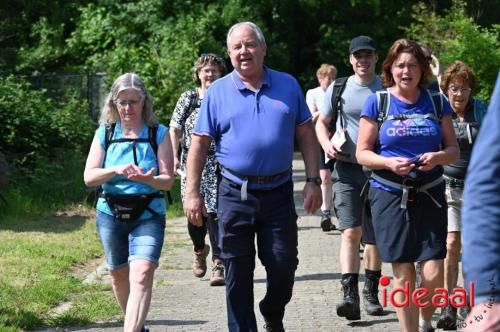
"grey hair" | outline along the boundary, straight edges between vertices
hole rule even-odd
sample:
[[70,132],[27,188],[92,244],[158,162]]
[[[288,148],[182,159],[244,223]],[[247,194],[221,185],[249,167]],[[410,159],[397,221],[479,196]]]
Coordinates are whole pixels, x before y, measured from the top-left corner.
[[116,100],[122,91],[130,89],[136,90],[144,100],[142,115],[145,124],[149,126],[158,124],[158,120],[153,110],[153,101],[151,96],[147,90],[144,83],[138,75],[134,73],[127,73],[118,77],[114,82],[104,104],[99,121],[102,124],[112,124],[120,121],[120,118],[116,104]]
[[243,25],[247,25],[248,26],[253,30],[257,37],[261,45],[265,45],[266,43],[264,35],[261,30],[255,23],[247,21],[248,22],[240,22],[233,25],[229,30],[227,36],[227,47],[229,50],[230,46],[230,38],[235,29]]

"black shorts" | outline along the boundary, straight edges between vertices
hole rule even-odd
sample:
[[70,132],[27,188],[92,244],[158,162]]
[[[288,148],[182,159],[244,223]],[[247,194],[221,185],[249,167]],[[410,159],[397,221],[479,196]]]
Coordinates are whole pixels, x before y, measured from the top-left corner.
[[400,208],[402,192],[390,192],[382,189],[371,187],[368,194],[373,220],[373,227],[378,248],[382,262],[414,262],[446,258],[447,218],[447,205],[445,197],[445,186],[444,182],[428,190],[428,192],[442,207],[437,206],[427,194],[423,193],[410,194],[410,199],[407,204],[407,209]]
[[325,163],[325,153],[323,149],[321,147],[320,150],[320,169],[328,169],[333,172],[335,160],[329,160],[329,161]]

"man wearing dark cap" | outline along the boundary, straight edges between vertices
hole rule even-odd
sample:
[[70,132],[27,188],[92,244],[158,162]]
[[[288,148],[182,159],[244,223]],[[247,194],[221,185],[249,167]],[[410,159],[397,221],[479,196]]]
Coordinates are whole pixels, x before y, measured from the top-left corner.
[[381,315],[383,310],[378,299],[378,283],[381,273],[381,263],[376,246],[369,211],[361,194],[363,187],[367,181],[367,177],[358,163],[355,156],[360,114],[364,103],[367,97],[378,90],[382,89],[381,79],[375,75],[375,67],[378,60],[374,40],[367,36],[358,36],[351,40],[349,51],[349,57],[354,73],[347,80],[338,105],[334,108],[336,112],[336,134],[332,140],[329,139],[329,128],[334,112],[332,102],[333,84],[327,89],[321,113],[316,125],[317,136],[325,152],[329,158],[337,160],[332,175],[332,179],[334,183],[334,206],[339,222],[339,229],[342,233],[341,240],[340,259],[342,274],[341,284],[344,294],[342,302],[337,305],[337,315],[350,320],[360,320],[360,305],[358,283],[360,265],[359,248],[363,234],[365,271],[365,283],[363,291],[364,308],[369,315]]

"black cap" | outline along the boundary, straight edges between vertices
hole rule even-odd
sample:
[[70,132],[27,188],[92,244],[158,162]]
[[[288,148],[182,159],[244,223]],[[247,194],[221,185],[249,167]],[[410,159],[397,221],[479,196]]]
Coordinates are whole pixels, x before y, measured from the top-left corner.
[[354,38],[351,41],[349,49],[350,54],[351,54],[360,50],[367,50],[376,51],[375,43],[373,39],[371,37],[365,36],[358,36]]

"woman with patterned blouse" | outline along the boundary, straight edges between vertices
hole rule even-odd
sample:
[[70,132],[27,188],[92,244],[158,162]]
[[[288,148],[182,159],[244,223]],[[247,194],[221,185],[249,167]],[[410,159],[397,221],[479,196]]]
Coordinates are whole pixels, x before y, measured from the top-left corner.
[[[206,91],[212,83],[226,73],[226,68],[223,60],[217,55],[210,53],[201,55],[195,63],[193,71],[193,78],[199,87],[184,92],[180,97],[174,110],[170,124],[170,133],[174,154],[174,168],[181,177],[181,193],[183,202],[185,196],[187,155],[191,144],[191,135],[199,113],[201,103]],[[201,278],[206,274],[207,267],[206,259],[211,247],[205,244],[205,237],[208,231],[212,249],[212,257],[213,265],[210,286],[220,286],[225,284],[223,263],[219,258],[219,249],[215,241],[216,231],[216,213],[217,179],[216,170],[215,147],[212,142],[202,174],[201,185],[201,193],[208,213],[203,219],[203,224],[200,228],[188,222],[188,231],[194,246],[193,272],[196,277]],[[181,143],[181,161],[178,160],[177,152]]]

